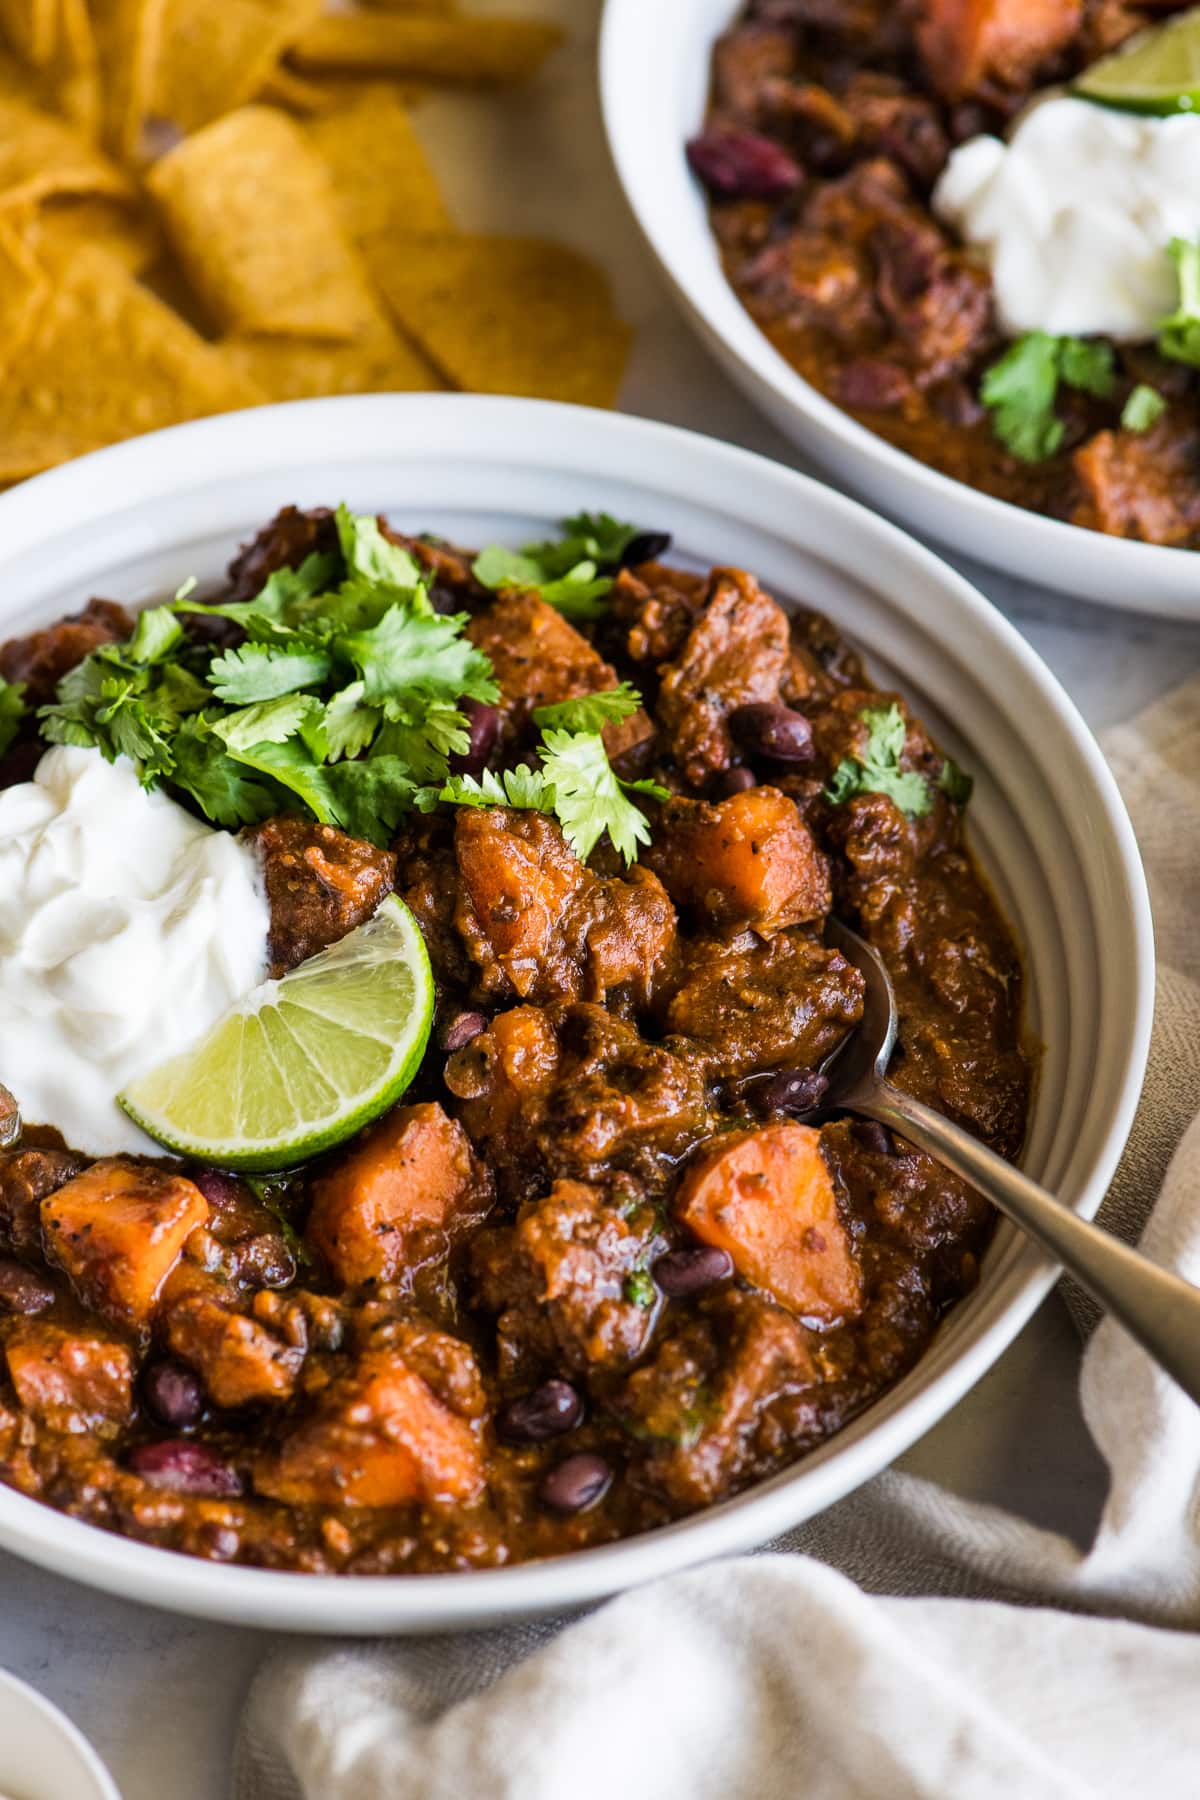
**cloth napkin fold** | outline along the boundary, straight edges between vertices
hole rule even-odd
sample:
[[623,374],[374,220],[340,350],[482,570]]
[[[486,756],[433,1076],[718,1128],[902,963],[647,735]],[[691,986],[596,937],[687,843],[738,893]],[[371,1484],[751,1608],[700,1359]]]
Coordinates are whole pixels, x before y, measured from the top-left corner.
[[[810,1799],[1059,1800],[1150,1794],[1168,1800],[1200,1789],[1200,1412],[1111,1321],[1097,1326],[1084,1357],[1080,1392],[1086,1421],[1111,1473],[1107,1502],[1091,1549],[903,1473],[887,1472],[765,1553],[685,1573],[626,1595],[579,1620],[367,1647],[297,1645],[272,1656],[252,1687],[237,1749],[235,1800],[611,1800],[614,1793],[656,1800]],[[1200,681],[1107,735],[1104,746],[1133,816],[1151,884],[1160,962],[1150,1067],[1137,1123],[1100,1218],[1158,1260],[1200,1283]],[[1095,1323],[1090,1302],[1068,1296],[1083,1330]]]

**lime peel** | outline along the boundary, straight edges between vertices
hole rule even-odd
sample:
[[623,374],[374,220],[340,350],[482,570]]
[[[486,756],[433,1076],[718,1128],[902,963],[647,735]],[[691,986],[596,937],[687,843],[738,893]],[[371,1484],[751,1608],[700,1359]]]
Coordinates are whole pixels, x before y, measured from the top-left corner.
[[434,982],[425,945],[413,914],[396,896],[389,896],[368,922],[283,977],[265,982],[242,999],[195,1045],[136,1079],[117,1098],[140,1129],[177,1154],[233,1170],[262,1173],[294,1167],[343,1141],[395,1103],[407,1089],[425,1053],[434,1011]]
[[1127,111],[1157,116],[1200,111],[1200,6],[1143,29],[1082,73],[1072,89],[1080,97]]

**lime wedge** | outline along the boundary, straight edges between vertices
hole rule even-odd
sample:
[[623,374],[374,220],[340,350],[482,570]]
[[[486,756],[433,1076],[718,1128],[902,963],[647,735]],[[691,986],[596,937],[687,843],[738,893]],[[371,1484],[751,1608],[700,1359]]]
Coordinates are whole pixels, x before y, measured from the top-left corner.
[[1118,108],[1156,115],[1200,111],[1200,6],[1138,33],[1113,52],[1085,71],[1074,84],[1076,94]]
[[267,982],[245,997],[195,1045],[132,1082],[117,1100],[143,1131],[176,1153],[234,1170],[261,1172],[289,1168],[338,1143],[392,1105],[408,1087],[426,1049],[434,1008],[434,984],[424,941],[409,909],[394,895],[385,900],[371,920],[279,980]]

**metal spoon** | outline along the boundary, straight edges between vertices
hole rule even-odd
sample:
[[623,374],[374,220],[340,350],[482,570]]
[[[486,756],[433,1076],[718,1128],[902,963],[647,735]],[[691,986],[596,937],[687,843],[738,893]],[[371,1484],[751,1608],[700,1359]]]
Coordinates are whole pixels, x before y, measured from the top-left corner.
[[1005,1160],[934,1109],[888,1083],[885,1077],[897,1038],[897,1009],[890,978],[879,955],[856,933],[830,917],[825,936],[866,978],[863,1022],[822,1069],[830,1084],[819,1110],[842,1109],[876,1120],[957,1173],[1075,1276],[1194,1401],[1200,1402],[1200,1289],[1156,1265],[1096,1225],[1085,1221]]
[[16,1143],[21,1133],[21,1122],[18,1105],[14,1097],[8,1089],[0,1083],[0,1149],[5,1149]]

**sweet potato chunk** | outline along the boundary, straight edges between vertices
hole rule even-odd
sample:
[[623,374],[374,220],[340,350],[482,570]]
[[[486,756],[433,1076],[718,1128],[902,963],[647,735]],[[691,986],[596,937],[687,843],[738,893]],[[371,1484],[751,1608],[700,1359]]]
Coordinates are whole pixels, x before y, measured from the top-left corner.
[[470,1423],[441,1401],[427,1382],[394,1352],[379,1349],[363,1355],[354,1371],[328,1387],[314,1416],[296,1429],[275,1453],[264,1458],[254,1476],[258,1492],[290,1504],[383,1507],[431,1501],[460,1502],[475,1498],[483,1483],[483,1466],[476,1435]]
[[486,1197],[485,1181],[463,1128],[434,1103],[395,1108],[360,1139],[357,1145],[318,1181],[305,1235],[345,1286],[394,1281],[412,1253],[414,1235],[423,1230],[443,1230],[465,1203]]
[[1079,28],[1083,11],[1082,0],[922,0],[916,36],[919,51],[933,85],[951,103],[970,97],[997,100],[1007,90],[1021,89],[1032,80],[1040,66],[1071,42]]
[[493,961],[519,998],[543,1000],[577,996],[580,986],[579,952],[587,921],[574,917],[598,882],[567,844],[556,821],[535,812],[493,808],[461,810],[456,823],[455,850],[467,905],[459,907],[457,921],[473,960],[485,967]]
[[9,1375],[21,1406],[26,1413],[51,1429],[75,1434],[112,1432],[128,1423],[132,1414],[134,1366],[131,1352],[125,1345],[83,1329],[71,1330],[47,1322],[23,1324],[8,1339],[5,1354]]
[[214,1405],[232,1409],[259,1401],[287,1399],[291,1395],[304,1352],[282,1343],[273,1333],[253,1319],[228,1308],[210,1296],[195,1292],[171,1306],[167,1318],[167,1340],[173,1352],[198,1372]]
[[715,804],[677,799],[669,804],[660,842],[646,854],[676,904],[691,907],[724,933],[751,927],[765,937],[786,927],[824,916],[832,904],[828,865],[792,801],[776,788],[758,786]]
[[680,1218],[705,1242],[728,1250],[739,1273],[798,1314],[834,1323],[859,1313],[863,1304],[861,1272],[838,1213],[834,1182],[821,1152],[819,1131],[791,1122],[725,1136],[692,1166],[680,1187],[677,1205]]
[[65,1270],[84,1304],[114,1321],[141,1327],[149,1323],[165,1280],[175,1265],[190,1233],[209,1218],[209,1205],[193,1183],[170,1171],[119,1159],[96,1162],[41,1202],[41,1223],[47,1256]]

